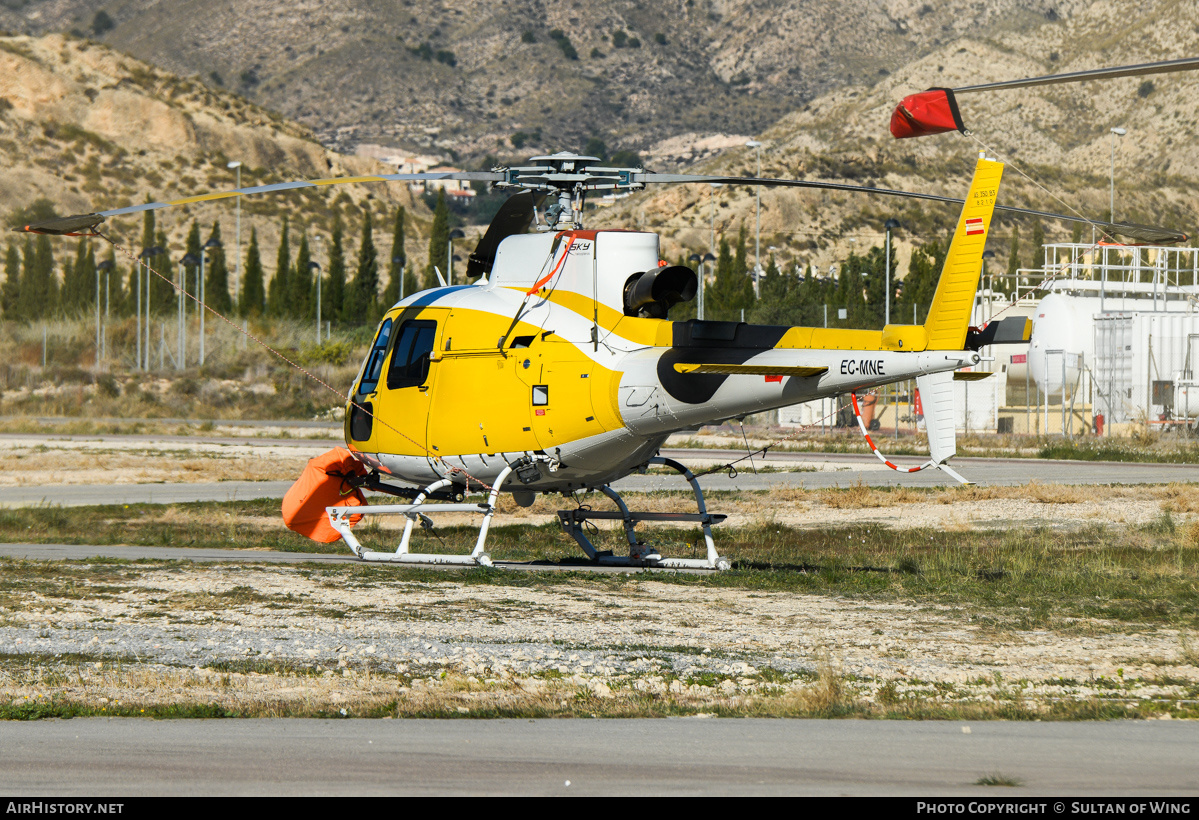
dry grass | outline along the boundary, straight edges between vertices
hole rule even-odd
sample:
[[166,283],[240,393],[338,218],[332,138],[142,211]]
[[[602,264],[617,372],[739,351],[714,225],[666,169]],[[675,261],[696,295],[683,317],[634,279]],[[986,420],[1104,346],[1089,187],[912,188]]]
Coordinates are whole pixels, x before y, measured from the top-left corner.
[[1163,487],[1155,488],[1162,499],[1160,506],[1163,511],[1174,513],[1192,513],[1199,512],[1199,486],[1172,483]]
[[1189,665],[1199,667],[1199,647],[1186,629],[1182,629],[1179,633],[1180,651],[1180,656],[1183,661]]
[[99,452],[50,450],[25,454],[0,456],[0,486],[38,486],[88,484],[127,484],[169,482],[192,483],[237,480],[256,481],[277,480],[282,476],[298,476],[307,462],[307,457],[256,456],[199,456],[189,452]]

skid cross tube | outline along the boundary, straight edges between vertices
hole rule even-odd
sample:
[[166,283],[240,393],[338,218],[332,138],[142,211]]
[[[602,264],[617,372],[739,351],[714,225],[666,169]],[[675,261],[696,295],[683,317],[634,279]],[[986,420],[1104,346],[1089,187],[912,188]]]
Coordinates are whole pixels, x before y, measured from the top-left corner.
[[[687,479],[694,493],[698,509],[698,513],[663,513],[630,511],[622,497],[607,484],[597,488],[617,505],[619,511],[595,511],[584,509],[558,510],[560,524],[592,560],[604,565],[723,570],[730,568],[729,562],[717,553],[710,526],[722,522],[727,516],[708,512],[698,480],[690,470],[678,462],[664,457],[654,457],[647,462],[672,468]],[[706,559],[667,558],[660,555],[656,549],[641,542],[636,533],[636,526],[639,521],[700,523],[706,547]],[[608,551],[598,551],[587,536],[584,526],[588,520],[621,520],[630,549],[629,556],[617,556]]]
[[[327,507],[330,522],[357,557],[365,561],[416,564],[447,564],[492,567],[491,557],[485,552],[486,539],[501,487],[512,471],[510,466],[500,472],[491,489],[486,503],[428,503],[430,496],[452,485],[452,481],[446,477],[422,489],[411,504],[383,505],[371,505],[352,507]],[[483,517],[475,547],[469,555],[448,555],[409,552],[410,539],[415,524],[419,521],[425,526],[431,526],[427,514],[452,513],[481,513]],[[349,518],[373,514],[399,514],[408,517],[399,545],[394,552],[379,552],[365,549],[352,533]]]

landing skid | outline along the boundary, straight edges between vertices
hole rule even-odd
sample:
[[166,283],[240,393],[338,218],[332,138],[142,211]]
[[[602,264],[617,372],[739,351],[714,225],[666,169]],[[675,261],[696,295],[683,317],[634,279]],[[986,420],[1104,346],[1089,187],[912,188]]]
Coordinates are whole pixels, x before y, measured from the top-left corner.
[[[486,538],[501,487],[512,471],[513,467],[506,467],[498,476],[485,503],[428,503],[429,496],[452,485],[451,479],[442,479],[426,487],[417,495],[412,504],[384,505],[371,505],[352,507],[328,507],[327,511],[332,525],[340,534],[355,555],[364,561],[438,565],[493,566],[490,557],[484,550]],[[419,521],[425,526],[432,526],[426,514],[453,513],[482,513],[483,518],[474,550],[468,555],[455,555],[412,553],[408,551],[413,527]],[[407,519],[400,543],[395,552],[380,552],[364,549],[353,533],[349,521],[351,517],[372,514],[404,514]]]
[[[726,570],[730,562],[718,555],[711,532],[711,525],[722,522],[727,516],[707,513],[703,494],[696,477],[683,465],[671,459],[655,456],[648,463],[665,466],[677,471],[688,480],[694,493],[698,509],[698,513],[659,513],[630,511],[621,496],[606,484],[598,489],[616,504],[620,511],[597,511],[582,509],[559,510],[558,515],[563,528],[593,561],[605,565]],[[666,558],[660,555],[657,550],[641,542],[636,533],[636,524],[642,521],[692,522],[701,524],[707,551],[707,559]],[[610,551],[598,551],[587,536],[585,525],[588,520],[622,520],[630,550],[629,556],[616,556]]]
[[[499,474],[485,503],[430,503],[429,497],[453,485],[450,479],[442,479],[422,489],[410,504],[327,507],[327,513],[331,524],[357,557],[365,561],[425,565],[494,566],[485,549],[485,542],[501,488],[515,468],[508,466]],[[729,568],[729,562],[717,553],[710,526],[722,522],[727,516],[708,513],[698,480],[687,467],[671,459],[655,457],[649,463],[668,467],[682,474],[691,485],[698,508],[698,513],[659,513],[630,511],[621,496],[608,485],[598,488],[617,505],[620,511],[597,511],[578,509],[557,511],[561,524],[591,559],[602,565],[724,570]],[[433,526],[427,516],[441,513],[475,513],[483,515],[475,547],[469,555],[453,555],[409,552],[409,545],[415,525]],[[656,549],[641,542],[636,533],[636,525],[641,521],[698,523],[702,530],[708,556],[704,559],[670,558],[661,556]],[[350,521],[355,516],[376,515],[405,515],[407,519],[399,545],[393,553],[365,549],[352,532]],[[587,537],[585,526],[588,520],[622,520],[630,549],[629,556],[617,556],[608,551],[598,551]]]

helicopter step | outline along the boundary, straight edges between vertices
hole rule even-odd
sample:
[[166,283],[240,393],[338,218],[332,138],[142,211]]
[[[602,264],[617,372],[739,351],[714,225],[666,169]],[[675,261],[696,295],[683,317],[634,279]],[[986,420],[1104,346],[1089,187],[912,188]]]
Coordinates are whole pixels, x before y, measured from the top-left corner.
[[[492,488],[486,503],[428,503],[428,496],[453,484],[450,479],[442,479],[424,488],[411,504],[358,506],[352,507],[328,507],[327,512],[331,524],[339,533],[357,557],[365,561],[416,564],[443,564],[492,567],[492,561],[484,549],[490,523],[495,513],[496,503],[502,485],[513,470],[509,467],[501,471]],[[469,555],[452,555],[409,552],[409,544],[415,524],[419,521],[422,527],[432,530],[432,523],[427,513],[481,513],[483,517],[475,547]],[[365,549],[352,533],[350,518],[370,514],[398,514],[407,516],[407,521],[399,544],[395,552],[381,552]]]
[[[721,523],[728,516],[708,513],[698,480],[687,467],[676,461],[662,457],[654,457],[647,462],[675,469],[686,478],[695,494],[698,513],[631,512],[621,496],[607,484],[597,488],[618,506],[619,511],[595,511],[583,509],[559,510],[558,514],[561,525],[592,560],[605,565],[724,570],[730,567],[729,561],[718,554],[712,536],[711,525]],[[670,558],[661,556],[655,548],[641,542],[636,533],[636,524],[641,521],[700,523],[708,556],[703,559]],[[630,556],[618,556],[609,551],[598,551],[588,537],[585,528],[588,519],[597,520],[622,520],[630,549]]]

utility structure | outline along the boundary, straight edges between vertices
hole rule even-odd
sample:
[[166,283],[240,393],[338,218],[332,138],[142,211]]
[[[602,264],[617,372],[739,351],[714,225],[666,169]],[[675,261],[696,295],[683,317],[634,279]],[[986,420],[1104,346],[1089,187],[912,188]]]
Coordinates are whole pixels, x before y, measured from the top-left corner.
[[893,230],[900,227],[900,223],[893,218],[889,218],[886,222],[884,226],[886,232],[885,271],[885,324],[890,325],[891,281],[891,234]]
[[202,367],[206,361],[205,348],[205,318],[206,304],[205,283],[206,277],[205,266],[209,252],[222,248],[222,243],[214,236],[205,243],[202,249],[200,261],[200,278],[197,289],[200,303],[199,312],[199,363]]
[[1114,222],[1114,157],[1117,138],[1126,135],[1127,131],[1124,127],[1113,127],[1108,130],[1112,136],[1111,141],[1110,189],[1110,200],[1109,221]]
[[[97,322],[101,324],[98,334],[97,359],[97,366],[101,360],[106,358],[106,329],[109,316],[109,281],[110,273],[114,266],[114,262],[110,259],[105,259],[96,266],[97,278]],[[99,274],[102,269],[105,273],[105,292],[103,322],[101,322],[99,304]]]
[[[233,285],[233,291],[235,294],[239,293],[240,281],[240,206],[241,198],[238,197],[236,203],[235,253],[235,273]],[[241,172],[242,162],[237,160],[227,163],[227,168],[236,170],[237,178],[237,188],[241,189]]]
[[181,285],[178,296],[178,348],[177,369],[183,370],[186,366],[186,274],[187,267],[196,268],[201,265],[201,260],[191,253],[185,255],[179,264],[180,284]]
[[464,238],[465,234],[463,230],[455,228],[449,234],[447,242],[447,276],[449,285],[453,285],[453,239]]
[[704,295],[705,287],[705,263],[715,261],[716,257],[711,253],[707,253],[702,256],[698,254],[692,254],[688,260],[699,265],[698,297],[697,295],[697,318],[701,321],[705,319],[705,299]]
[[316,283],[317,296],[315,320],[316,326],[316,343],[318,347],[321,343],[321,275],[321,265],[315,261],[309,261],[307,265],[308,271],[310,275],[315,275]]
[[[760,250],[761,229],[760,214],[760,187],[755,186],[756,216],[755,261],[753,276],[755,298],[760,297],[759,284],[763,269],[761,265]],[[761,163],[760,150],[763,143],[757,140],[750,140],[744,145],[755,150],[757,161],[756,177],[761,178]]]
[[[136,306],[137,319],[136,330],[136,343],[135,352],[137,363],[136,369],[149,370],[150,364],[150,267],[149,260],[166,252],[163,248],[156,246],[150,246],[142,250],[138,257],[137,297]],[[144,344],[142,334],[142,275],[141,268],[144,263],[146,268],[145,281],[145,318],[144,325],[145,329]]]

